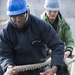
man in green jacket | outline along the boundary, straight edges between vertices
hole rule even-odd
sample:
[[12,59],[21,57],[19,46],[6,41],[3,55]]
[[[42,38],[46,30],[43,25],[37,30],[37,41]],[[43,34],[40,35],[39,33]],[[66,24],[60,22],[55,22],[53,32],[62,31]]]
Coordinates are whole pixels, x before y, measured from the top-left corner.
[[[44,9],[46,10],[41,14],[41,19],[47,22],[47,23],[49,23],[50,25],[52,25],[53,28],[56,30],[57,33],[57,32],[61,39],[64,42],[65,46],[66,49],[65,48],[64,59],[66,59],[67,57],[71,56],[73,50],[73,46],[74,46],[74,41],[72,36],[72,32],[71,29],[68,23],[65,20],[61,14],[59,10],[60,10],[60,5],[59,4],[60,4],[58,0],[45,0]],[[51,54],[53,52],[49,48],[47,52],[48,54]],[[70,75],[68,73],[66,74],[65,75]],[[66,65],[65,65],[66,66]],[[64,75],[64,74],[63,75]]]

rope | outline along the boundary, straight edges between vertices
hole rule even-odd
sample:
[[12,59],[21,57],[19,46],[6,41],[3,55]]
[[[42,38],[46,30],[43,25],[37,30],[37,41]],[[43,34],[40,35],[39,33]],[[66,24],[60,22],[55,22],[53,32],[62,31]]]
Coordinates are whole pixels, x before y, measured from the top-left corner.
[[73,57],[73,58],[68,61],[68,60],[65,61],[69,64],[70,64],[75,61],[75,57]]
[[[18,72],[21,72],[30,70],[34,70],[48,65],[49,63],[50,65],[51,59],[52,58],[49,58],[44,62],[36,64],[24,65],[20,66],[16,66],[18,70]],[[12,67],[11,69],[7,69],[7,70],[4,75],[12,75],[13,69],[12,71]],[[66,63],[70,64],[75,61],[75,56],[74,58],[70,60],[71,61]]]
[[[21,72],[31,70],[37,69],[48,65],[49,63],[50,65],[51,58],[48,59],[44,62],[43,63],[33,64],[27,65],[17,66],[18,72]],[[13,68],[9,69],[5,72],[5,74],[3,75],[12,75],[13,70],[11,69]]]

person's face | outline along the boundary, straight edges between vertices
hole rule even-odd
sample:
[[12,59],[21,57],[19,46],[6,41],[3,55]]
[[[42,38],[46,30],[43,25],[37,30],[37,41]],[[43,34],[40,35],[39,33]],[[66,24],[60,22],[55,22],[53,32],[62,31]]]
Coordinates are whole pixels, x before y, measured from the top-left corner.
[[46,13],[49,19],[49,20],[53,20],[53,22],[56,18],[58,14],[58,11],[52,11],[46,10]]
[[10,16],[10,18],[12,21],[18,28],[23,27],[28,18],[28,13],[26,11],[25,13],[13,16]]

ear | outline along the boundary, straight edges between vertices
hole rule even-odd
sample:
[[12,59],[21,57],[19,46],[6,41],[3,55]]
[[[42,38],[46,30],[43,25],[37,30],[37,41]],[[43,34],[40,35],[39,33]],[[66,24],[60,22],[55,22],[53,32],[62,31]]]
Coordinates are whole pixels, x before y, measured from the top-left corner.
[[44,7],[45,12],[46,10],[46,8]]
[[28,7],[27,13],[30,14],[30,9]]
[[44,11],[47,12],[47,10],[44,6]]

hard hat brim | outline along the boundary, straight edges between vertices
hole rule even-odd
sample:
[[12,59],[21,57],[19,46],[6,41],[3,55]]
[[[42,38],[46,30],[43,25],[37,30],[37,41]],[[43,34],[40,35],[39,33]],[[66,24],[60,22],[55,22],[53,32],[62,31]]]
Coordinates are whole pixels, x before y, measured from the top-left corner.
[[53,11],[59,11],[61,9],[59,8],[54,8],[46,7],[45,6],[46,10]]
[[10,11],[12,12],[7,11],[7,15],[11,15],[10,16],[12,15],[16,15],[21,14],[25,12],[27,12],[25,11],[29,9],[27,8],[28,9],[24,9],[16,11]]

